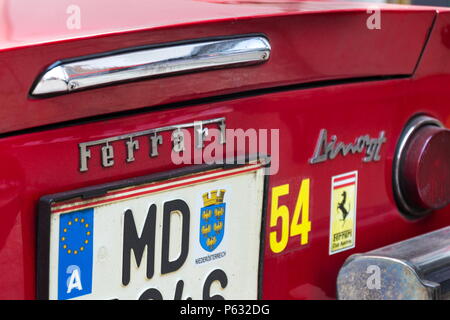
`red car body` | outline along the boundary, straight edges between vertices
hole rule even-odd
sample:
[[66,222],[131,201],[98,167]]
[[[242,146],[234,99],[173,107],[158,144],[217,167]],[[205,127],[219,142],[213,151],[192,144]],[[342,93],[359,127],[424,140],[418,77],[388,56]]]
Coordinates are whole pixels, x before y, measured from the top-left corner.
[[[88,173],[79,171],[78,143],[154,128],[204,119],[226,117],[228,128],[279,129],[280,143],[279,172],[269,177],[262,278],[262,299],[335,299],[337,274],[348,255],[373,249],[450,225],[450,207],[439,210],[422,219],[411,221],[401,216],[395,200],[392,183],[392,166],[398,140],[405,124],[415,115],[426,113],[450,128],[450,9],[426,7],[381,5],[381,29],[369,29],[366,23],[371,14],[369,5],[335,1],[199,1],[192,0],[152,1],[77,1],[81,11],[81,29],[68,29],[66,23],[70,1],[41,1],[39,7],[31,6],[25,1],[1,1],[0,38],[0,120],[0,299],[36,299],[37,213],[39,199],[46,195],[170,170],[178,168],[168,157],[170,146],[162,146],[160,157],[149,160],[143,156],[130,164],[120,161],[112,168],[103,168],[94,154]],[[55,61],[140,46],[248,34],[264,34],[272,46],[271,57],[266,63],[247,67],[215,70],[126,83],[52,97],[38,98],[30,96],[30,90],[41,73]],[[358,204],[356,245],[353,249],[329,256],[330,198],[331,176],[358,170]],[[305,178],[310,180],[309,217],[312,226],[307,243],[302,245],[298,236],[290,237],[282,252],[274,252],[270,245],[270,233],[281,233],[281,224],[271,225],[273,187],[288,184],[291,192],[279,198],[279,204],[294,209],[301,183]],[[337,136],[339,141],[350,142],[362,135],[376,137],[383,130],[387,140],[380,150],[380,161],[364,163],[357,154],[316,164],[310,164],[321,128]],[[124,151],[118,150],[118,159],[125,158]],[[238,155],[245,154],[245,150],[235,150]]]

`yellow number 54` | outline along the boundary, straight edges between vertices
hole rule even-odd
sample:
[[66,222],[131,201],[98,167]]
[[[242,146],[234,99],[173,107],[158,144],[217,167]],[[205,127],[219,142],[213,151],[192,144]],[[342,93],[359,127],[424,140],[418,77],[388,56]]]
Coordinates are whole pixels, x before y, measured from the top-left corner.
[[287,246],[289,238],[300,235],[300,244],[304,245],[308,243],[308,235],[311,230],[311,222],[309,219],[309,201],[310,179],[304,179],[301,184],[296,204],[291,221],[290,218],[289,208],[285,205],[279,205],[279,201],[280,197],[289,195],[289,183],[272,188],[271,214],[270,219],[270,228],[277,227],[280,223],[282,228],[277,228],[277,230],[271,231],[269,237],[270,247],[273,252],[278,253],[282,252]]

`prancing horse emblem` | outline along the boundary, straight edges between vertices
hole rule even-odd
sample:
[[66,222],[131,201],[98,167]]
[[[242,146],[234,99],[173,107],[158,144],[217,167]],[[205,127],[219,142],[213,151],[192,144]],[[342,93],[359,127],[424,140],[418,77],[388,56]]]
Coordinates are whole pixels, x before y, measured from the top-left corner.
[[345,220],[349,213],[351,208],[349,203],[348,208],[349,209],[345,208],[345,204],[347,199],[347,192],[345,191],[343,191],[341,195],[342,196],[342,200],[343,201],[339,202],[338,201],[337,210],[340,210],[342,213],[343,218],[340,220],[343,221],[343,225],[345,224]]

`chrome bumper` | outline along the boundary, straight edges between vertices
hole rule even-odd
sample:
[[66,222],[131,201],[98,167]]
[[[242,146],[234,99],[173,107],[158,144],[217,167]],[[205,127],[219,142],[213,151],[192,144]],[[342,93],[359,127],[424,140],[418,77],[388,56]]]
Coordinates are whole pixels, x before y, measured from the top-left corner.
[[376,300],[382,299],[387,300],[409,300],[450,299],[450,226],[442,229],[362,254],[356,254],[349,257],[340,270],[337,280],[337,293],[338,299],[347,300],[351,299]]

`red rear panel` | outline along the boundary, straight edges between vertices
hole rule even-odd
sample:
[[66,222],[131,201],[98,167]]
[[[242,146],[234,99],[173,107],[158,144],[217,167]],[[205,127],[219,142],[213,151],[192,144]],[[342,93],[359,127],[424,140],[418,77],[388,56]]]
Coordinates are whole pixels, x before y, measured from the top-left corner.
[[[172,145],[169,134],[165,135],[157,157],[150,157],[148,140],[141,140],[142,148],[135,153],[135,161],[127,163],[125,143],[115,142],[114,166],[102,167],[99,147],[93,147],[88,170],[80,173],[80,152],[78,144],[157,128],[225,117],[227,129],[255,130],[259,141],[268,141],[274,172],[268,179],[262,266],[262,299],[335,299],[337,272],[349,255],[370,250],[448,225],[450,221],[450,207],[416,221],[406,220],[398,211],[392,188],[392,164],[398,140],[404,125],[415,115],[428,114],[450,128],[449,65],[447,61],[450,39],[447,27],[450,15],[430,9],[412,10],[389,8],[382,12],[382,29],[369,31],[365,24],[368,16],[366,8],[349,8],[303,11],[301,6],[281,15],[280,8],[250,17],[226,18],[200,23],[189,23],[37,45],[28,44],[18,48],[9,47],[0,52],[2,67],[0,97],[1,104],[0,175],[0,299],[32,299],[36,298],[37,238],[38,203],[42,196],[173,170],[189,164],[175,165],[171,159]],[[271,57],[267,64],[128,83],[49,98],[37,99],[28,97],[29,90],[39,74],[55,61],[130,47],[175,41],[253,33],[265,34],[273,47]],[[330,219],[333,177],[357,171],[355,237],[353,247],[336,253],[330,252]],[[311,164],[322,129],[326,129],[328,142],[334,134],[337,142],[352,143],[360,136],[380,139],[376,153],[380,157],[364,163],[365,151]],[[233,145],[229,135],[224,147],[229,156],[244,156],[250,153],[248,146]],[[282,205],[289,211],[289,230],[275,216]],[[290,226],[301,225],[306,211],[309,215],[310,229],[292,233]],[[301,209],[296,209],[299,197],[303,200]]]

